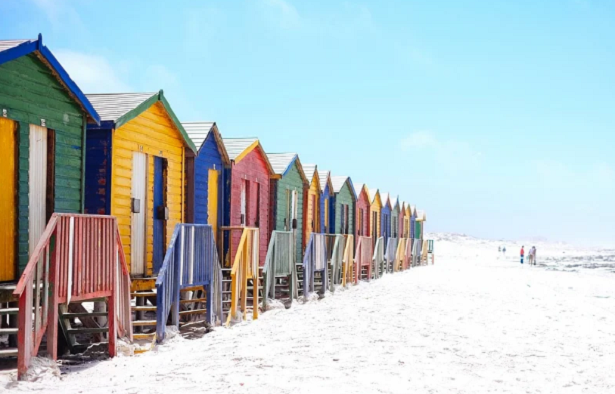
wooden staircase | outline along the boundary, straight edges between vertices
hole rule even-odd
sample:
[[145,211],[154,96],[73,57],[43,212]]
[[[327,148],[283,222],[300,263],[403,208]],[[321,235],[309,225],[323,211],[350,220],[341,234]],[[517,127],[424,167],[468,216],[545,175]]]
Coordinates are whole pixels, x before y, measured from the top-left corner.
[[17,318],[19,311],[17,300],[13,296],[13,292],[17,286],[13,283],[8,283],[4,284],[0,284],[0,336],[7,336],[7,346],[5,347],[0,344],[0,358],[17,357],[18,353],[17,342],[18,328],[18,320]]

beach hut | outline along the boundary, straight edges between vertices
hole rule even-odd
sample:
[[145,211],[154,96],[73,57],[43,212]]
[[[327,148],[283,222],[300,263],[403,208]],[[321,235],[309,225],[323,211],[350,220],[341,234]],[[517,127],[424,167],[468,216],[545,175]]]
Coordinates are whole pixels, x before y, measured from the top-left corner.
[[399,197],[396,197],[391,200],[392,211],[391,209],[391,236],[394,238],[400,238],[399,226],[400,220],[400,215],[401,209],[400,204]]
[[409,222],[408,224],[409,228],[408,233],[410,238],[415,239],[420,239],[420,237],[417,237],[416,225],[417,213],[418,213],[416,207],[413,205],[409,205]]
[[380,219],[381,225],[380,236],[384,237],[385,243],[385,249],[388,241],[391,236],[392,231],[391,230],[391,219],[392,207],[390,199],[388,193],[382,193],[381,196],[382,205],[381,212],[381,221]]
[[359,184],[355,187],[356,203],[355,239],[358,241],[359,237],[364,236],[370,236],[370,203],[369,190],[365,184]]
[[412,239],[412,234],[413,230],[411,230],[411,225],[412,209],[410,204],[406,203],[405,206],[405,211],[403,227],[403,236],[406,238]]
[[162,266],[167,246],[170,242],[176,225],[182,222],[184,213],[185,147],[195,154],[197,150],[173,111],[162,90],[153,93],[90,94],[86,95],[101,116],[101,126],[88,126],[86,144],[85,213],[114,215],[118,219],[119,229],[131,275],[133,290],[152,290],[155,285],[155,279]]
[[276,176],[272,179],[271,198],[271,226],[272,230],[284,231],[296,231],[295,238],[295,263],[299,263],[302,259],[303,237],[303,214],[304,194],[309,184],[302,167],[299,157],[296,153],[275,153],[267,155]]
[[331,212],[332,216],[331,220],[333,224],[333,231],[335,234],[352,235],[355,233],[355,206],[357,199],[356,193],[350,177],[346,176],[332,176],[331,181],[334,193],[332,197],[333,208]]
[[223,223],[223,209],[225,177],[225,169],[230,167],[230,160],[225,148],[221,135],[215,122],[182,122],[183,127],[197,149],[196,154],[188,148],[185,153],[185,186],[185,223],[208,224],[212,226],[214,237],[218,237],[218,230]]
[[398,229],[398,233],[400,238],[407,238],[404,231],[405,230],[406,210],[406,202],[400,202],[399,205],[399,212]]
[[375,244],[378,238],[382,236],[381,231],[381,212],[383,206],[379,190],[375,188],[369,189],[370,213],[370,235],[375,246]]
[[[270,179],[276,175],[258,138],[223,138],[224,145],[231,161],[231,165],[225,176],[226,181],[224,219],[225,226],[239,228],[259,228],[259,266],[264,265],[270,233],[269,229],[270,201]],[[232,263],[241,237],[241,232],[233,232],[231,239],[232,246],[230,255],[226,249],[226,255],[223,260],[226,267]]]
[[331,212],[333,208],[332,202],[333,200],[333,187],[331,181],[331,176],[330,171],[318,171],[320,187],[320,233],[326,234],[330,234],[334,233],[334,225],[332,222],[332,216]]
[[0,181],[2,186],[0,192],[0,282],[13,282],[18,279],[41,236],[52,213],[57,212],[82,213],[83,171],[83,141],[86,123],[98,123],[100,119],[95,109],[43,42],[40,34],[38,39],[0,41]]
[[320,179],[316,164],[306,164],[303,166],[309,185],[306,194],[306,199],[304,202],[304,221],[303,225],[304,229],[304,236],[303,240],[305,248],[312,232],[318,232],[320,228]]

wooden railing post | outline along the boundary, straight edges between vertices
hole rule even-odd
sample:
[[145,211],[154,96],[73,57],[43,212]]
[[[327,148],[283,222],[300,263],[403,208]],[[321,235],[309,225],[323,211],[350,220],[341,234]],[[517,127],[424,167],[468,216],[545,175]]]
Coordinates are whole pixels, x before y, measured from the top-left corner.
[[61,260],[61,251],[62,247],[61,242],[62,235],[64,228],[64,221],[58,220],[56,225],[55,234],[55,251],[52,253],[53,257],[50,263],[49,287],[50,291],[47,322],[48,326],[47,335],[47,352],[49,357],[53,360],[57,360],[57,344],[58,330],[59,312],[58,308],[59,292],[59,268]]

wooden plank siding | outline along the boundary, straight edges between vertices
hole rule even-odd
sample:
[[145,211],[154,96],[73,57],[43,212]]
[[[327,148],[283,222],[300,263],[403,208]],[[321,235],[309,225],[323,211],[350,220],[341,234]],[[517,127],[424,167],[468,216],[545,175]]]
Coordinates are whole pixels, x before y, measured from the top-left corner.
[[[376,190],[374,195],[370,202],[370,232],[372,231],[371,229],[375,229],[376,234],[370,234],[370,235],[374,241],[379,237],[382,236],[381,227],[381,218],[382,202],[380,196],[379,190]],[[375,225],[371,222],[375,217],[376,222]]]
[[176,224],[183,221],[184,159],[184,140],[172,121],[161,102],[157,102],[148,109],[113,132],[112,151],[112,159],[111,202],[110,207],[112,215],[117,217],[119,229],[129,270],[131,261],[131,196],[132,164],[133,152],[142,152],[147,154],[147,166],[146,231],[146,276],[153,276],[153,216],[154,156],[162,157],[167,160],[167,206],[169,210],[169,218],[166,222],[166,235],[165,244],[169,243]]
[[[274,186],[271,193],[272,197],[272,221],[274,224],[271,230],[288,231],[292,230],[292,224],[288,216],[289,208],[288,192],[296,191],[297,195],[297,218],[296,243],[295,247],[296,251],[296,263],[302,262],[303,228],[304,214],[303,210],[304,206],[304,194],[307,187],[302,178],[297,160],[295,160],[285,174],[279,179],[271,181]],[[289,223],[288,228],[285,223]]]
[[[304,243],[303,247],[305,248],[312,232],[317,231],[320,227],[320,184],[317,171],[314,171],[311,182],[306,194],[307,194],[305,205],[305,209],[304,238]],[[309,174],[307,174],[309,178]]]
[[361,236],[370,236],[370,202],[369,195],[365,184],[357,191],[358,195],[356,202],[356,208],[355,210],[356,214],[355,237],[355,244],[357,244]]
[[348,206],[348,234],[355,235],[355,211],[356,201],[354,193],[351,189],[350,182],[346,181],[338,193],[334,193],[332,202],[334,207],[332,210],[332,221],[334,224],[333,228],[335,234],[346,234],[345,229],[342,228],[342,218],[344,206]]
[[330,180],[329,178],[326,183],[325,187],[320,194],[320,202],[319,206],[320,214],[320,224],[319,229],[320,233],[326,234],[330,234],[334,233],[334,227],[331,213],[334,209],[333,198],[332,199],[333,192]]
[[[248,182],[249,188],[247,195],[247,214],[245,226],[250,227],[255,227],[258,218],[260,256],[259,261],[260,266],[264,266],[270,232],[269,227],[270,183],[270,172],[265,155],[259,145],[243,156],[239,162],[232,162],[230,171],[231,177],[226,182],[230,189],[227,193],[229,206],[226,224],[232,226],[241,226],[241,193],[243,182]],[[237,247],[241,236],[240,232],[233,232],[232,241],[233,248],[231,256],[235,256]],[[259,190],[260,195],[257,199],[255,190]]]
[[22,272],[28,261],[29,242],[28,237],[29,197],[29,124],[41,125],[44,118],[45,127],[56,132],[50,134],[55,139],[48,144],[53,147],[52,167],[47,170],[53,175],[51,184],[46,185],[53,191],[51,205],[54,212],[80,213],[82,208],[83,153],[82,149],[86,114],[77,102],[70,95],[51,70],[34,52],[0,65],[0,111],[5,110],[7,118],[18,122],[17,147],[17,199],[18,203],[17,256],[18,272]]
[[407,238],[407,235],[404,233],[405,225],[404,225],[406,217],[405,212],[406,203],[401,201],[400,205],[399,214],[399,221],[398,225],[399,237],[402,238]]
[[392,201],[393,207],[392,205],[391,216],[391,236],[394,238],[398,238],[400,237],[399,228],[399,224],[400,208],[399,199],[397,198]]
[[384,237],[386,243],[391,234],[391,214],[392,210],[391,207],[390,202],[387,197],[387,201],[382,201],[381,212],[380,214],[381,218],[381,225],[380,236]]

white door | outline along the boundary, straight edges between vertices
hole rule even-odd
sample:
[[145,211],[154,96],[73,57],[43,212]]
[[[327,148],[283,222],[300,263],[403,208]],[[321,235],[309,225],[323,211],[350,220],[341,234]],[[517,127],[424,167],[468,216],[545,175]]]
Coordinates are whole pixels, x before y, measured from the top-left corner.
[[130,267],[131,275],[141,276],[145,274],[145,244],[146,222],[146,198],[147,164],[147,158],[146,154],[138,152],[133,152],[132,189],[132,196],[131,207],[132,211],[131,226],[131,262]]
[[46,226],[46,201],[47,179],[47,128],[30,124],[29,132],[29,141],[30,145],[29,150],[29,255],[33,252]]

